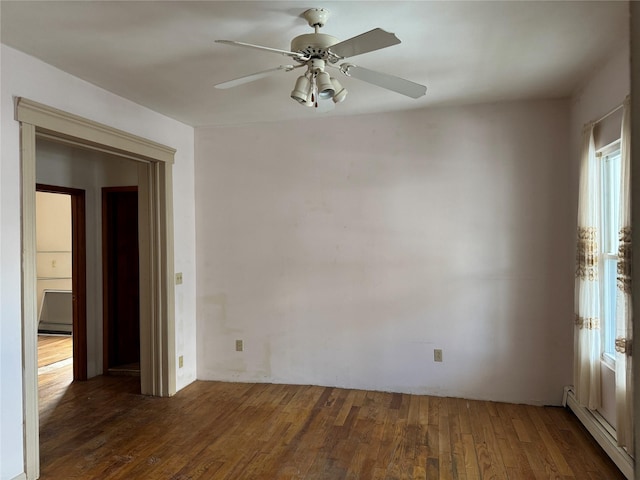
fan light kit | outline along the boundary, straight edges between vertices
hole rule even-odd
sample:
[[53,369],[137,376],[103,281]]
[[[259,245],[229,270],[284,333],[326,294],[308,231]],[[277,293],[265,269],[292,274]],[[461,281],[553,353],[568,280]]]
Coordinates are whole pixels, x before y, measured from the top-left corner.
[[315,8],[304,11],[303,16],[315,33],[299,35],[291,41],[290,51],[241,42],[226,40],[215,40],[219,43],[281,54],[289,57],[299,64],[295,65],[283,65],[215,85],[216,88],[225,89],[248,83],[281,71],[287,72],[306,67],[305,73],[297,78],[290,97],[302,105],[318,108],[319,100],[332,100],[334,104],[344,101],[348,92],[337,79],[329,74],[325,69],[333,69],[347,76],[414,98],[418,98],[426,94],[426,87],[399,77],[371,70],[348,63],[336,64],[346,58],[381,49],[401,43],[395,34],[377,28],[341,42],[335,37],[318,32],[324,26],[329,16],[329,11],[322,8]]

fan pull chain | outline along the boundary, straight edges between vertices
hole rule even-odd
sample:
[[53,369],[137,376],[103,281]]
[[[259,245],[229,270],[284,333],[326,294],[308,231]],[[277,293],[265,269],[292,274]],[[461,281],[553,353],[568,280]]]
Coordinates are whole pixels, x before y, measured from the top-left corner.
[[316,92],[317,88],[316,83],[316,74],[314,73],[311,78],[312,79],[311,86],[311,101],[315,106],[317,109]]

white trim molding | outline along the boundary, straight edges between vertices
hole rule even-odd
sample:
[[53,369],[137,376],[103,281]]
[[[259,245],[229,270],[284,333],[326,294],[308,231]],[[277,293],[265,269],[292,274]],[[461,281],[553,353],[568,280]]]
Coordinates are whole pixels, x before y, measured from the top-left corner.
[[21,478],[30,480],[39,478],[39,435],[37,357],[37,306],[35,258],[36,254],[35,227],[36,149],[36,135],[45,133],[52,140],[69,141],[84,147],[123,156],[139,162],[139,191],[141,267],[140,271],[141,331],[141,393],[149,395],[171,397],[176,391],[175,347],[174,268],[172,167],[176,150],[152,141],[19,97],[15,101],[15,119],[20,122],[21,141],[22,215],[22,280],[23,302],[22,307],[24,450],[24,474]]
[[22,183],[22,283],[23,290],[22,309],[22,329],[23,395],[25,472],[28,479],[39,478],[39,427],[37,359],[37,330],[36,255],[35,204],[36,165],[35,158],[35,126],[24,122],[20,127],[22,167],[21,177]]
[[22,97],[16,97],[16,120],[33,125],[45,133],[53,133],[54,136],[63,138],[67,136],[78,139],[85,145],[107,146],[122,152],[132,154],[147,159],[174,164],[175,149],[163,145],[141,137],[56,109]]
[[617,441],[610,430],[602,423],[605,421],[598,418],[597,412],[593,412],[584,406],[580,405],[576,398],[572,387],[565,387],[565,391],[563,399],[564,405],[569,407],[601,447],[621,471],[627,479],[632,480],[634,477],[634,459],[622,448],[617,445]]

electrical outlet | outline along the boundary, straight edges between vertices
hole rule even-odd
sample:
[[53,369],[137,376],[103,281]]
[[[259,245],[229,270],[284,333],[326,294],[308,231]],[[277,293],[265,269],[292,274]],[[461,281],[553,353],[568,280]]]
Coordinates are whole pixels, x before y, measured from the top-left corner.
[[236,351],[241,352],[243,351],[243,340],[239,339],[238,341],[237,339],[235,345]]
[[183,275],[181,272],[175,274],[175,281],[176,285],[179,285],[183,283]]
[[181,356],[183,355],[179,356],[178,360],[179,368],[183,368],[183,356]]
[[442,349],[434,349],[434,362],[442,362],[443,360],[443,356]]

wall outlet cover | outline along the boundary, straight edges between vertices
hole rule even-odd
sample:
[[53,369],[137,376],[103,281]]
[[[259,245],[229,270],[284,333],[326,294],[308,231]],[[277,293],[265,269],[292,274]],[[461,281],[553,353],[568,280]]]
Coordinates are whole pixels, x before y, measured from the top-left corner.
[[442,362],[443,360],[443,358],[442,349],[434,349],[434,362]]

